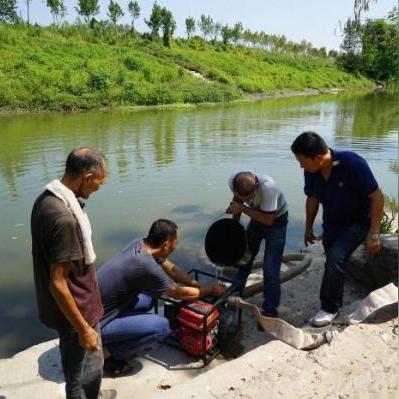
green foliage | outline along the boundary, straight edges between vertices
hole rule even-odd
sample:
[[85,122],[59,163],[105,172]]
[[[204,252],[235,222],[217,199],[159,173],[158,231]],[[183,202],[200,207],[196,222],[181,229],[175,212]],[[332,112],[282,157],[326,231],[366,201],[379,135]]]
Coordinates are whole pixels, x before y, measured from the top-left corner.
[[144,69],[140,61],[137,60],[133,57],[129,56],[123,60],[123,62],[126,67],[127,68],[132,71],[141,71]]
[[189,40],[194,33],[195,31],[195,20],[193,17],[189,17],[185,19],[186,29],[187,37]]
[[78,0],[78,6],[76,7],[75,8],[78,14],[82,16],[85,20],[87,24],[89,24],[91,19],[100,12],[99,0]]
[[0,0],[0,23],[14,23],[18,20],[17,13],[16,14],[17,7],[16,0]]
[[224,25],[221,30],[222,40],[224,45],[228,45],[229,43],[229,41],[232,37],[232,32],[228,25]]
[[107,73],[103,71],[91,71],[89,73],[87,85],[92,90],[104,90],[108,88],[109,86],[109,77]]
[[211,34],[213,27],[213,20],[210,15],[206,16],[203,13],[200,17],[200,19],[198,22],[198,26],[203,35],[204,40]]
[[399,208],[398,202],[395,197],[386,195],[384,195],[384,211],[380,227],[380,234],[386,234],[392,232],[393,227],[395,222],[398,216]]
[[58,25],[63,18],[65,17],[66,13],[66,8],[64,4],[63,0],[46,0],[46,4],[50,9],[51,13],[53,17],[53,21],[55,25]]
[[398,165],[398,161],[392,161],[390,164],[389,168],[394,174],[398,175],[399,166]]
[[170,47],[170,40],[176,28],[176,24],[172,14],[171,11],[167,10],[166,8],[162,8],[161,13],[161,20],[163,35],[163,42],[164,46],[169,47]]
[[128,4],[128,10],[130,15],[132,19],[132,28],[134,31],[134,21],[139,18],[141,11],[141,9],[137,1],[130,0]]
[[122,17],[124,14],[121,7],[120,6],[116,1],[110,0],[110,2],[108,8],[108,14],[107,14],[110,20],[115,27],[116,24],[118,19]]
[[364,24],[357,20],[348,20],[344,29],[344,38],[341,48],[344,52],[337,57],[337,64],[343,69],[351,73],[357,73],[362,74],[374,80],[387,82],[391,80],[398,80],[399,50],[398,44],[399,40],[397,19],[398,20],[397,7],[389,13],[387,20],[367,20]]
[[[303,56],[281,51],[267,51],[257,48],[226,46],[217,42],[212,44],[194,36],[191,40],[176,39],[170,49],[157,41],[149,41],[140,37],[128,27],[119,26],[117,31],[109,24],[98,22],[90,26],[62,24],[59,28],[54,26],[48,27],[0,24],[0,107],[30,109],[88,109],[106,106],[181,103],[196,103],[234,100],[241,97],[246,93],[271,93],[277,90],[302,90],[309,87],[321,89],[329,87],[355,88],[369,86],[370,82],[363,78],[358,78],[338,70],[329,59]],[[200,75],[194,76],[189,71],[194,71]]]
[[212,43],[216,43],[221,33],[222,29],[222,24],[218,22],[217,22],[213,24],[212,29]]
[[373,21],[369,20],[365,23],[362,39],[362,56],[364,64],[364,73],[373,79],[387,81],[393,74],[397,77],[399,61],[398,38],[397,26],[393,24],[388,23],[383,20],[377,20]]
[[144,20],[147,25],[151,30],[151,37],[154,39],[158,37],[159,35],[159,29],[161,28],[162,24],[162,8],[155,2],[153,6],[149,20]]
[[235,44],[236,44],[241,37],[243,29],[242,23],[241,22],[237,22],[233,27],[231,30],[231,37]]

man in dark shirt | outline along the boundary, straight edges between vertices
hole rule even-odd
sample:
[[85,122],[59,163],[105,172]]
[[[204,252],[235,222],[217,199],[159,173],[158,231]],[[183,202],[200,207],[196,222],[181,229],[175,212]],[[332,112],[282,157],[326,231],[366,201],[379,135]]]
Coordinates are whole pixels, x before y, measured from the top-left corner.
[[342,304],[344,281],[346,270],[347,261],[354,250],[364,241],[368,254],[372,256],[380,250],[379,230],[383,212],[383,196],[373,175],[366,161],[354,152],[329,149],[323,139],[314,132],[304,132],[295,139],[291,147],[293,153],[304,170],[306,202],[306,225],[304,241],[306,245],[314,242],[316,238],[313,233],[313,226],[320,202],[323,207],[323,244],[326,256],[325,270],[320,291],[321,309],[312,319],[312,325],[317,326],[325,326],[332,322]]
[[116,392],[108,390],[100,393],[102,375],[103,357],[101,339],[99,332],[99,322],[103,314],[103,309],[96,279],[94,264],[95,255],[91,245],[91,229],[86,215],[82,210],[78,197],[86,199],[101,186],[107,176],[107,168],[104,156],[97,151],[89,148],[80,148],[71,152],[67,158],[64,177],[60,180],[56,180],[46,186],[46,190],[36,199],[31,216],[32,251],[37,302],[40,320],[47,326],[59,331],[61,359],[65,378],[67,398],[116,398]]
[[104,317],[101,323],[101,330],[104,349],[105,364],[104,369],[115,376],[129,370],[128,361],[142,345],[164,339],[169,333],[169,324],[166,318],[150,312],[154,304],[154,298],[159,297],[165,294],[176,299],[194,300],[204,296],[211,295],[220,296],[224,291],[223,285],[217,283],[202,287],[197,281],[166,258],[174,251],[178,244],[178,227],[174,222],[164,219],[159,219],[153,223],[146,238],[138,238],[132,241],[129,245],[103,265],[98,272],[98,279],[104,310]]

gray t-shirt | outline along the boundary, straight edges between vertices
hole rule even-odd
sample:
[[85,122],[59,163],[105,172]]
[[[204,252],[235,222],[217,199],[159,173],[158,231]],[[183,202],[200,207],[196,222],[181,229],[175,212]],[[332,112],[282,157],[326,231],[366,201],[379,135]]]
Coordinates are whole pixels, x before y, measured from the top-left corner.
[[[286,213],[288,209],[287,203],[282,192],[276,185],[274,181],[271,177],[265,175],[261,175],[251,171],[250,172],[257,177],[259,183],[259,187],[256,193],[255,198],[251,201],[247,201],[248,206],[255,209],[258,209],[264,212],[271,213],[275,213],[277,218],[278,217]],[[231,190],[233,193],[233,182],[234,178],[237,174],[242,172],[235,172],[230,178],[228,183]]]
[[104,325],[112,320],[130,304],[139,293],[145,292],[155,297],[162,296],[173,285],[173,281],[164,271],[160,265],[164,260],[155,259],[152,255],[142,250],[143,238],[136,238],[129,245],[109,260],[98,270],[97,275],[100,292],[104,308],[104,317],[100,325]]

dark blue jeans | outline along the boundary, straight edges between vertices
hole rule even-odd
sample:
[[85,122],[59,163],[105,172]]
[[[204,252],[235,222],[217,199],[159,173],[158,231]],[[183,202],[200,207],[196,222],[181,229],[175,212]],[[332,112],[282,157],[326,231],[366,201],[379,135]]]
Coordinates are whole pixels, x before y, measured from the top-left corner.
[[326,258],[325,269],[320,291],[321,309],[329,313],[336,313],[342,305],[343,297],[344,282],[347,266],[347,261],[352,253],[366,238],[369,229],[369,225],[359,224],[344,227],[334,234],[334,238],[330,236],[328,240],[324,239],[323,242]]
[[280,273],[281,265],[286,239],[286,233],[288,221],[287,216],[283,216],[272,225],[270,226],[251,220],[247,228],[247,233],[248,247],[251,254],[251,260],[245,266],[241,266],[235,278],[240,286],[245,286],[247,279],[251,271],[254,259],[259,251],[262,240],[265,240],[265,247],[263,259],[263,293],[264,301],[262,307],[264,314],[270,316],[278,316],[277,307],[279,306],[281,293],[280,282]]
[[[61,341],[59,345],[61,356],[61,361],[66,384],[66,399],[97,399],[99,395],[102,377],[103,367],[103,354],[100,342],[100,350],[92,352],[84,350],[80,345],[77,332],[71,330],[59,332]],[[94,328],[100,336],[100,330],[98,324]]]
[[144,345],[163,340],[170,334],[169,322],[166,318],[149,312],[154,305],[154,300],[151,296],[144,294],[140,294],[134,298],[128,308],[123,311],[114,319],[101,328],[102,339],[104,344],[115,359],[120,360],[125,360],[133,357],[138,348]]

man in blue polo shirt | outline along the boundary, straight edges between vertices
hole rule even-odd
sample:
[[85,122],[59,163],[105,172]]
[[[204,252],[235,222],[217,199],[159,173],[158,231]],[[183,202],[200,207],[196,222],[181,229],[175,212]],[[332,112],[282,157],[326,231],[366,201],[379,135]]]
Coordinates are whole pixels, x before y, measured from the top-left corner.
[[316,238],[313,233],[313,224],[321,202],[323,209],[323,244],[326,256],[325,270],[320,291],[321,309],[312,319],[312,324],[319,327],[327,325],[333,321],[342,305],[344,278],[346,271],[347,260],[355,249],[364,241],[369,256],[375,255],[380,249],[379,229],[383,213],[383,196],[373,175],[366,161],[354,152],[348,151],[339,151],[328,148],[323,139],[314,132],[304,132],[294,140],[291,149],[304,171],[306,202],[306,214],[305,245],[314,242]]

